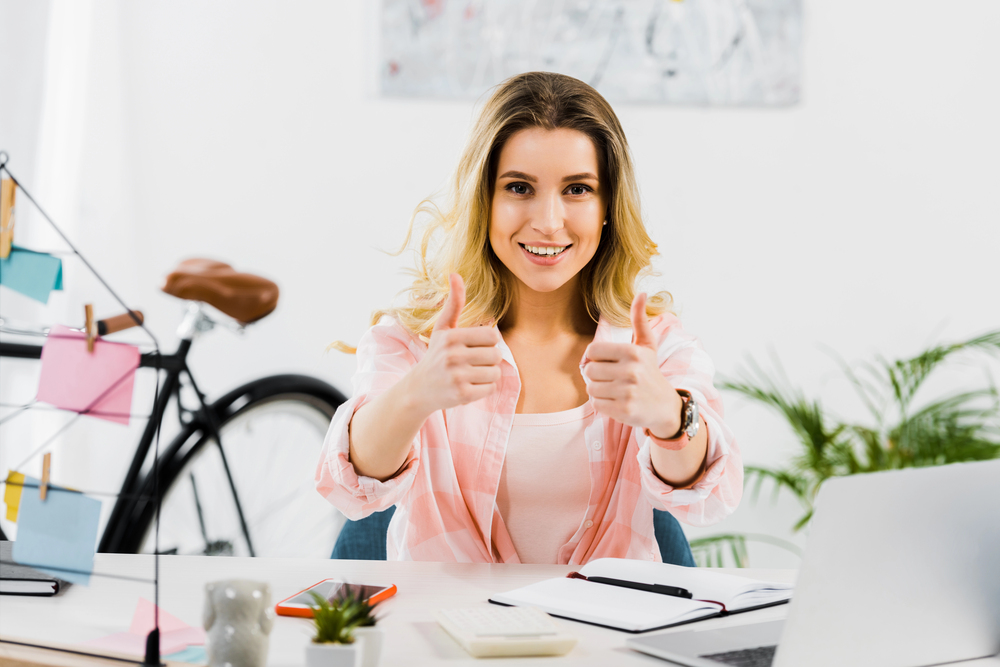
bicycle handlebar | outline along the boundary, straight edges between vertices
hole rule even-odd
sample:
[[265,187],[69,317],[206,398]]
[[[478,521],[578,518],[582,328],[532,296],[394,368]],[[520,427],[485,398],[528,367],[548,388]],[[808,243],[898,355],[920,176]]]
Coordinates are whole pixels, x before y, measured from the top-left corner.
[[103,319],[97,322],[97,329],[98,335],[108,335],[134,327],[138,326],[144,323],[144,316],[142,312],[134,309],[133,311],[112,317]]
[[[141,353],[139,368],[157,368],[167,371],[179,371],[184,369],[187,350],[190,346],[190,341],[186,345],[182,346],[177,353],[170,355],[161,355],[154,352]],[[28,359],[41,359],[42,346],[26,344],[0,342],[0,357]]]

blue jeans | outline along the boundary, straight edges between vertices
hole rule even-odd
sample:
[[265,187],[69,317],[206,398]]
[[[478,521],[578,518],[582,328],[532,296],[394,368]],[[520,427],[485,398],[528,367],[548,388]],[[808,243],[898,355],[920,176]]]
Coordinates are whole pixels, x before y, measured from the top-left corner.
[[[386,510],[374,513],[358,521],[348,521],[343,528],[335,545],[331,558],[338,559],[367,560],[386,560],[386,538],[388,526],[395,509],[391,507]],[[677,520],[667,512],[654,509],[654,531],[660,550],[663,562],[678,565],[694,567],[695,565],[689,544]]]

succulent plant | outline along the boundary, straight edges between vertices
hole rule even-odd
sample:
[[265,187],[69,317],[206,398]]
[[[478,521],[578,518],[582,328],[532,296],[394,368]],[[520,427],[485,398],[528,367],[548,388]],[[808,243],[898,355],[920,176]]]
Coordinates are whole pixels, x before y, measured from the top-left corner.
[[375,625],[376,621],[374,614],[375,607],[362,598],[349,586],[345,585],[342,593],[330,601],[313,591],[311,593],[315,603],[313,607],[313,621],[315,629],[314,643],[332,643],[349,644],[354,642],[353,632],[356,628]]

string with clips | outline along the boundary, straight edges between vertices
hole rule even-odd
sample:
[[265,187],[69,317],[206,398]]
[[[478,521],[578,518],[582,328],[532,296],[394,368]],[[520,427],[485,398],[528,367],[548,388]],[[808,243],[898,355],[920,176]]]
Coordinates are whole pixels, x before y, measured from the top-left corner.
[[[15,200],[18,189],[88,270],[126,312],[121,315],[95,322],[91,303],[85,306],[85,330],[88,352],[93,353],[97,337],[137,326],[148,336],[155,350],[157,360],[162,354],[157,337],[144,325],[144,317],[140,311],[131,309],[62,231],[31,194],[8,168],[9,156],[6,151],[0,151],[0,259],[7,259],[10,255],[13,243],[15,223]],[[163,666],[159,648],[159,520],[161,500],[158,485],[159,476],[158,471],[160,428],[157,424],[154,440],[153,473],[154,483],[153,498],[155,502],[154,537],[154,577],[150,580],[97,572],[86,573],[92,576],[151,583],[154,587],[154,627],[147,636],[143,666]],[[43,645],[0,638],[0,643],[135,664],[133,660],[116,658],[75,648]],[[41,484],[20,484],[28,488],[38,487],[41,501],[46,501],[50,487],[62,491],[74,491],[53,485],[51,479],[51,452],[45,452],[43,456]],[[161,388],[160,367],[156,365],[156,382],[154,390],[154,404],[156,404]],[[31,566],[30,562],[18,564]],[[61,569],[45,566],[51,570]]]

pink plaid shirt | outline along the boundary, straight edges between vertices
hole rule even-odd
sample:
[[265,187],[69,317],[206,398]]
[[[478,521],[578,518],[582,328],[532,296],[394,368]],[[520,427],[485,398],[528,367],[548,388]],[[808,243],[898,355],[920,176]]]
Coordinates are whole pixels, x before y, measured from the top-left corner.
[[[332,421],[316,473],[316,489],[353,521],[396,504],[397,508],[388,530],[387,553],[390,560],[515,563],[520,562],[495,501],[520,387],[519,375],[509,347],[500,342],[503,355],[501,390],[478,402],[434,413],[423,424],[398,475],[384,482],[357,474],[349,459],[349,423],[355,411],[400,380],[424,355],[428,346],[387,316],[363,336],[357,351],[358,369],[353,379],[354,396],[339,407]],[[558,551],[558,563],[582,564],[596,558],[613,557],[658,561],[660,556],[653,529],[653,508],[664,509],[689,525],[702,526],[718,522],[736,509],[742,494],[743,469],[737,442],[723,420],[723,408],[719,392],[712,384],[714,365],[695,337],[685,334],[676,316],[665,314],[651,320],[662,371],[675,387],[689,390],[696,399],[708,430],[707,470],[690,489],[674,489],[655,475],[650,458],[651,440],[641,431],[598,414],[584,436],[590,463],[591,490],[586,516],[571,539]],[[626,343],[632,341],[632,329],[614,327],[601,319],[593,340]]]

